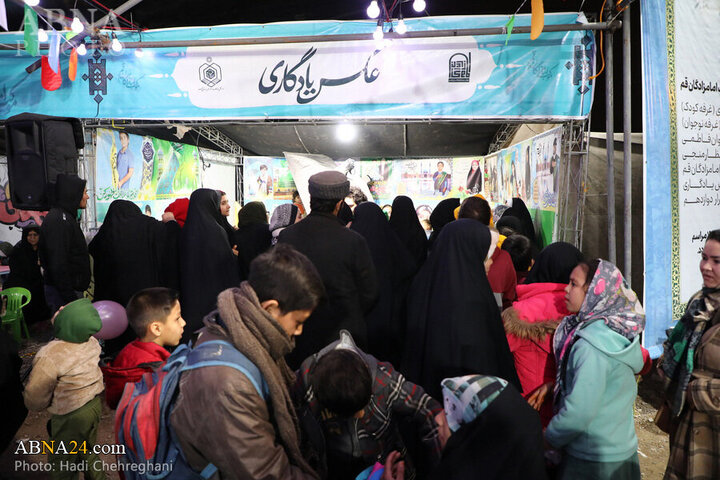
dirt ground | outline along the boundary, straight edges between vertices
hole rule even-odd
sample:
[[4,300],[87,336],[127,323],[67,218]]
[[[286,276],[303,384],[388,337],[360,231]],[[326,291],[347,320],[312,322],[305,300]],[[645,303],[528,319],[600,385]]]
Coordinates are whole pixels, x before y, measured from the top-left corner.
[[[668,456],[668,436],[657,428],[653,422],[654,417],[661,400],[661,385],[657,375],[654,371],[639,381],[639,393],[635,406],[635,422],[639,443],[639,456],[643,480],[662,480]],[[15,468],[19,462],[28,462],[24,465],[37,465],[46,462],[46,457],[39,455],[13,454],[18,444],[14,443],[0,457],[0,480],[43,480],[51,478],[47,472],[22,471]],[[16,436],[16,441],[39,440],[47,440],[46,424],[50,417],[47,412],[37,413],[30,412]],[[113,423],[114,411],[105,405],[103,410],[98,437],[98,444],[114,445]],[[24,362],[23,373],[27,372],[35,353],[49,339],[49,333],[46,331],[34,334],[37,339],[26,343],[21,352]],[[114,464],[115,460],[112,455],[101,455],[101,459],[108,465]],[[120,480],[117,472],[108,471],[108,480]]]

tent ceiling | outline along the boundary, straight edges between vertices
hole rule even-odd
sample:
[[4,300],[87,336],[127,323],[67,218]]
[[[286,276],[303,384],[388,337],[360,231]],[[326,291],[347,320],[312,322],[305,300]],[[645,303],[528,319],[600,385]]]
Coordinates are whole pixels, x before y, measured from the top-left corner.
[[[205,124],[217,129],[243,148],[246,155],[282,156],[284,152],[302,152],[327,155],[333,158],[384,157],[442,157],[476,155],[484,155],[500,125],[496,123],[472,122],[437,122],[373,123],[358,125],[356,139],[344,144],[336,138],[336,123],[308,123],[286,122]],[[192,129],[179,140],[173,125],[159,126],[129,126],[124,127],[130,133],[149,135],[168,140],[194,144],[204,147],[219,149]]]

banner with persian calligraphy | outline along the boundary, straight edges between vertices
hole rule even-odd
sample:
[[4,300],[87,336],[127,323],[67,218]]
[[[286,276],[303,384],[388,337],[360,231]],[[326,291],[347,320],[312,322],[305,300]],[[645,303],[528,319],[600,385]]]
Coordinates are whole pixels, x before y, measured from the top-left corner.
[[645,294],[647,313],[646,343],[653,356],[657,356],[667,328],[682,315],[688,299],[704,285],[698,266],[708,232],[720,228],[720,57],[717,53],[720,37],[716,22],[720,15],[720,3],[709,0],[690,2],[675,0],[642,0],[643,27],[645,138]]
[[[34,60],[22,51],[0,51],[0,119],[22,112],[57,114],[82,118],[171,119],[344,118],[352,117],[407,118],[542,119],[586,118],[592,106],[595,41],[590,31],[544,32],[538,41],[531,42],[528,34],[512,34],[506,44],[506,35],[397,38],[378,45],[371,36],[377,25],[374,21],[324,21],[247,25],[233,25],[204,28],[195,27],[142,31],[142,42],[156,42],[186,40],[367,34],[367,40],[145,49],[145,55],[137,57],[131,49],[103,52],[96,48],[78,63],[78,81],[65,81],[56,92],[43,90],[38,72],[28,75],[25,69]],[[508,16],[455,16],[405,19],[409,32],[504,27]],[[583,14],[562,13],[545,15],[545,25],[587,23]],[[0,34],[0,43],[14,44],[23,40],[19,33]],[[121,42],[139,41],[137,32],[116,32]],[[515,26],[530,25],[530,15],[517,15]],[[67,72],[68,56],[61,56],[61,69]]]

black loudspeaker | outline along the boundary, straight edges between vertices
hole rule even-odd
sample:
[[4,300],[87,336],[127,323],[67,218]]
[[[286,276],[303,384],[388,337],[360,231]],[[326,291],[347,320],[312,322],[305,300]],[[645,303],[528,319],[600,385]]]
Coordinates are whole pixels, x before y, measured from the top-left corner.
[[5,123],[6,142],[10,198],[14,207],[23,210],[45,211],[49,209],[53,199],[54,186],[58,173],[78,174],[78,150],[84,147],[83,129],[80,120],[74,118],[56,117],[23,113],[7,119]]

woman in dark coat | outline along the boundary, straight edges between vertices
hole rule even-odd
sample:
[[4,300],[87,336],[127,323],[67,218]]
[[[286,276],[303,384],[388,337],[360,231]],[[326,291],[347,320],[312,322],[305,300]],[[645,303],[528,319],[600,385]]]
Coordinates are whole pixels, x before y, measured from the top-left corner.
[[490,245],[491,237],[488,227],[473,219],[458,219],[444,227],[427,261],[413,282],[408,299],[408,320],[406,345],[413,346],[407,349],[403,362],[408,379],[423,386],[432,397],[441,398],[440,383],[444,378],[475,373],[500,377],[512,383],[517,389],[521,388],[500,316],[499,310],[486,276],[484,262]]
[[437,205],[430,216],[430,223],[432,227],[432,233],[428,241],[429,249],[432,249],[434,244],[443,228],[455,219],[454,211],[460,206],[460,200],[457,198],[451,198],[440,201]]
[[419,268],[426,260],[428,247],[427,238],[425,231],[420,223],[412,200],[406,196],[399,196],[394,199],[392,206],[392,214],[390,217],[389,224],[400,240],[410,253]]
[[195,331],[201,328],[203,317],[216,308],[217,295],[225,289],[239,285],[237,260],[231,249],[226,232],[221,223],[226,221],[220,211],[220,196],[218,191],[209,189],[197,189],[191,195],[187,218],[181,233],[180,255],[181,269],[181,302],[183,317],[187,323],[183,335],[183,341],[190,339]]
[[40,227],[36,225],[31,225],[23,228],[21,240],[15,246],[9,256],[10,273],[4,285],[5,289],[13,287],[22,287],[30,291],[31,297],[31,302],[23,308],[23,313],[26,323],[30,324],[50,318],[50,312],[45,299],[43,284],[43,279],[40,267],[39,254]]
[[[513,229],[515,233],[519,233],[527,237],[536,250],[540,247],[537,240],[533,221],[529,211],[523,200],[515,196],[512,200],[512,206],[504,211],[502,216],[496,226],[499,229],[505,225]],[[513,216],[517,221],[509,219]]]
[[367,351],[379,359],[398,365],[401,358],[402,346],[404,342],[404,307],[410,281],[417,268],[415,262],[388,223],[384,214],[379,206],[372,202],[363,202],[356,207],[354,213],[355,218],[350,228],[363,236],[366,240],[376,269],[379,282],[379,292],[378,299],[374,306],[365,316],[368,334],[368,346]]
[[246,204],[238,213],[238,228],[234,233],[234,242],[237,246],[238,254],[238,259],[239,277],[240,281],[246,280],[248,275],[250,262],[256,257],[270,248],[272,238],[267,219],[267,212],[263,203],[257,201]]

